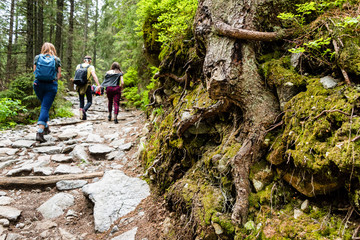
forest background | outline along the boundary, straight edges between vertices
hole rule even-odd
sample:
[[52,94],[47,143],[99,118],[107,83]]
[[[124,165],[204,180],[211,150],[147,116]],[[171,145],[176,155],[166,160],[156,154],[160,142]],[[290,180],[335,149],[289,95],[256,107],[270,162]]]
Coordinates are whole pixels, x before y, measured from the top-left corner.
[[[71,116],[69,103],[65,102],[62,97],[67,89],[74,90],[69,80],[73,76],[76,65],[82,62],[83,56],[91,54],[98,78],[102,81],[104,74],[115,60],[119,62],[125,74],[125,88],[123,92],[129,106],[144,107],[149,103],[148,96],[149,89],[154,87],[152,76],[158,69],[149,65],[143,54],[143,39],[142,28],[144,20],[150,14],[159,14],[167,12],[159,22],[157,28],[160,32],[158,41],[165,44],[171,41],[186,28],[191,28],[191,22],[195,13],[197,1],[191,0],[181,1],[177,3],[173,1],[163,1],[161,5],[153,1],[123,0],[5,0],[0,2],[0,102],[0,126],[5,127],[13,126],[20,122],[27,123],[35,120],[39,110],[39,102],[33,92],[31,83],[33,79],[32,69],[34,56],[40,53],[41,46],[45,42],[53,43],[62,62],[62,78],[60,82],[59,93],[51,112],[51,116],[62,117]],[[176,3],[191,6],[180,15],[176,11],[166,11],[174,7]],[[179,23],[170,29],[166,26],[173,22]],[[171,49],[165,48],[164,55]]]

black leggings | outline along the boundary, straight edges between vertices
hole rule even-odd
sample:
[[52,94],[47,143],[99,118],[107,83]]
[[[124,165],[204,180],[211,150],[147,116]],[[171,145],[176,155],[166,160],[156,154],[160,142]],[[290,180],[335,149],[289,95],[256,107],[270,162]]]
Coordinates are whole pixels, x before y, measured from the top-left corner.
[[88,86],[88,87],[85,94],[87,99],[87,103],[84,107],[85,102],[84,97],[84,95],[80,95],[79,93],[80,107],[81,108],[85,110],[83,111],[87,111],[90,107],[92,104],[92,93],[91,86]]

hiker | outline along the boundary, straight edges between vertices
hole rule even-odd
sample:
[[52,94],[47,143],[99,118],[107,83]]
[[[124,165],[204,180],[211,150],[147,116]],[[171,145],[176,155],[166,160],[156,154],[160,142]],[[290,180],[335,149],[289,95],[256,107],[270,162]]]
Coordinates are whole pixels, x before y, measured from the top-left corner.
[[47,122],[49,121],[49,111],[51,107],[57,93],[58,87],[58,81],[61,76],[61,61],[57,56],[56,50],[53,44],[45,42],[41,49],[41,53],[35,56],[34,61],[34,68],[35,80],[33,84],[33,87],[36,95],[41,102],[41,108],[40,113],[37,124],[39,128],[36,134],[36,141],[40,141],[40,143],[46,142],[44,135],[50,134],[50,130]]
[[111,66],[110,70],[106,72],[106,74],[103,82],[101,86],[106,88],[106,92],[108,100],[108,110],[109,114],[108,117],[108,121],[111,121],[112,117],[112,108],[114,104],[114,123],[117,124],[118,122],[117,116],[119,111],[119,104],[121,96],[121,90],[123,89],[124,83],[123,76],[123,72],[121,71],[119,63],[115,62],[111,65]]
[[[94,66],[90,64],[92,60],[91,56],[85,56],[83,60],[85,62],[76,66],[76,71],[83,69],[87,70],[86,71],[86,82],[81,86],[77,85],[76,88],[79,94],[80,108],[79,107],[80,119],[85,121],[87,117],[86,113],[92,104],[92,90],[91,77],[93,78],[97,85],[96,92],[100,88],[100,84],[96,75]],[[87,99],[87,103],[85,106],[85,98],[84,100],[85,94]],[[75,79],[76,77],[76,72],[75,74]]]

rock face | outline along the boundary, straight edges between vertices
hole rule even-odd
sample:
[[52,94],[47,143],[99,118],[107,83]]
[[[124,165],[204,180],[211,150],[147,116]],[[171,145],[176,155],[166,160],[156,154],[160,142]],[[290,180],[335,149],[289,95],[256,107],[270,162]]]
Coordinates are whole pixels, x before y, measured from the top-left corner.
[[137,178],[132,178],[127,176],[122,172],[118,170],[112,170],[106,172],[101,180],[95,183],[89,184],[82,188],[83,191],[95,205],[94,208],[95,230],[101,232],[107,231],[113,222],[119,218],[134,210],[139,203],[150,194],[150,189],[146,182]]

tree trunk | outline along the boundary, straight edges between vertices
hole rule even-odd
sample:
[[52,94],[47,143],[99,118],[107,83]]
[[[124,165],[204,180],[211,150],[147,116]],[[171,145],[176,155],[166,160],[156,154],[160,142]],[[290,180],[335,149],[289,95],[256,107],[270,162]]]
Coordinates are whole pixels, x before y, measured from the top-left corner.
[[83,56],[87,55],[87,49],[88,33],[88,27],[89,11],[89,7],[88,0],[85,0],[85,15],[84,32],[84,43]]
[[33,65],[33,57],[34,59],[33,50],[33,39],[34,35],[33,28],[33,1],[31,0],[27,0],[27,36],[26,55],[26,68],[27,70],[31,70]]
[[7,61],[7,68],[6,66],[7,72],[7,78],[9,81],[12,71],[12,56],[13,36],[14,32],[13,30],[14,20],[15,4],[15,0],[11,0],[10,16],[9,25],[8,43]]
[[[73,41],[74,35],[73,37],[74,29],[74,0],[70,0],[70,7],[69,26],[69,35],[68,39],[67,58],[67,70],[70,74],[71,77],[73,72],[72,70],[72,66],[73,50]],[[72,82],[70,81],[68,82],[70,89],[73,89]]]
[[[205,48],[206,52],[204,61],[203,70],[208,90],[211,98],[216,99],[227,99],[241,108],[243,115],[242,131],[239,138],[242,145],[241,149],[231,161],[232,167],[232,171],[236,192],[236,201],[233,209],[232,218],[234,223],[245,224],[248,210],[248,196],[250,192],[249,178],[249,170],[252,164],[259,160],[262,156],[261,148],[267,128],[273,124],[279,112],[279,104],[276,98],[265,86],[257,70],[255,54],[255,44],[246,40],[240,40],[236,39],[231,35],[227,35],[226,31],[219,33],[219,28],[213,33],[214,25],[221,26],[221,22],[226,23],[233,29],[237,29],[256,30],[253,24],[257,5],[265,1],[246,0],[238,1],[200,0],[198,10],[195,21],[195,33],[199,48]],[[276,38],[275,34],[270,34],[268,37]]]
[[43,14],[44,4],[44,0],[38,0],[37,3],[37,36],[36,47],[36,51],[34,52],[38,53],[41,51],[41,47],[43,43],[43,37],[44,33],[43,29],[44,24],[43,23],[44,19]]
[[96,64],[97,48],[97,42],[98,26],[98,0],[96,0],[96,12],[95,16],[94,37],[94,50],[93,54],[94,54],[93,60],[93,64],[96,68]]
[[[55,20],[52,13],[50,16],[49,26],[50,24],[49,33],[49,42],[51,43],[53,39],[54,29],[54,24]],[[54,3],[53,0],[50,0],[49,3],[51,9],[55,8],[54,7]]]
[[62,57],[61,49],[62,41],[62,36],[63,20],[63,16],[64,0],[57,0],[57,5],[56,24],[56,29],[55,46],[57,53],[58,56]]

